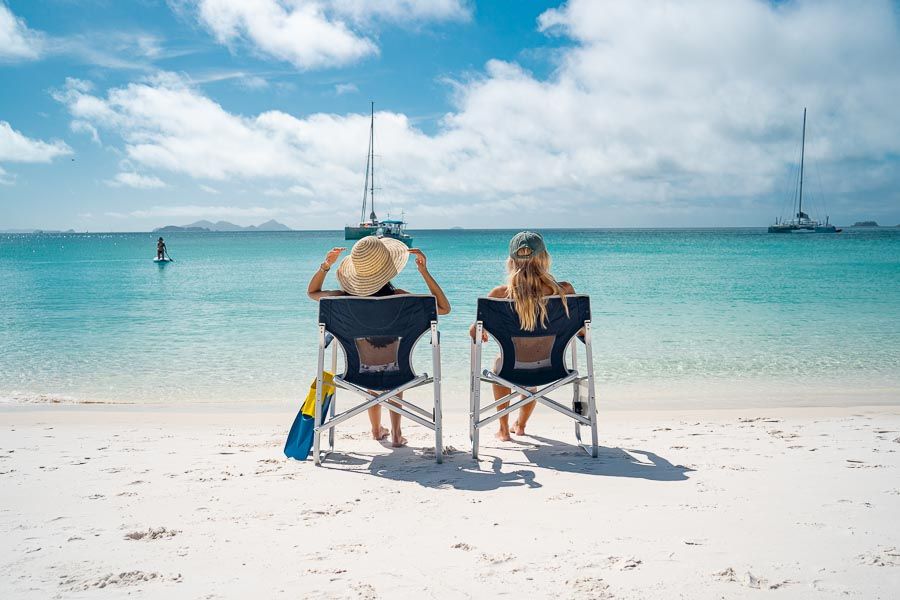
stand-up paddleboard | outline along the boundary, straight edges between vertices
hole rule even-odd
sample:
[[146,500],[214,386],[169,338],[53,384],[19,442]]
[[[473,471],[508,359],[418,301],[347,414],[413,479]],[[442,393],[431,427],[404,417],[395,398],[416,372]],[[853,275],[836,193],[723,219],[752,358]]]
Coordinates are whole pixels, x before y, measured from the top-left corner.
[[164,265],[171,262],[175,262],[170,258],[155,258],[152,260],[156,263],[160,265]]

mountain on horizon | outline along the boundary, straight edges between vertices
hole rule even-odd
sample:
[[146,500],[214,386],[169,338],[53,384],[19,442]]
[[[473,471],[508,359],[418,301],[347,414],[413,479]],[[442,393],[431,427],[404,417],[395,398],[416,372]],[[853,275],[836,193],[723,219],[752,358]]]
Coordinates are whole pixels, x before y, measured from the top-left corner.
[[274,220],[267,221],[258,225],[242,226],[226,221],[222,221],[212,222],[208,220],[201,220],[190,224],[181,226],[173,225],[169,225],[152,230],[155,232],[166,231],[199,231],[222,232],[257,231],[264,231],[268,232],[277,231],[291,231],[291,229],[285,225]]

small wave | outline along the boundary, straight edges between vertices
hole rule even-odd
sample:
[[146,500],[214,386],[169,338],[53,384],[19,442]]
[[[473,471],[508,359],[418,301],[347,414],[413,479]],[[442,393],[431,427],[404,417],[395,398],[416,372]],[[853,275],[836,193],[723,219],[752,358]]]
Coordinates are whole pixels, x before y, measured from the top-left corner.
[[121,404],[118,402],[80,399],[72,396],[51,393],[47,394],[37,394],[12,391],[14,392],[4,393],[0,392],[0,404],[57,404],[72,405],[95,404]]

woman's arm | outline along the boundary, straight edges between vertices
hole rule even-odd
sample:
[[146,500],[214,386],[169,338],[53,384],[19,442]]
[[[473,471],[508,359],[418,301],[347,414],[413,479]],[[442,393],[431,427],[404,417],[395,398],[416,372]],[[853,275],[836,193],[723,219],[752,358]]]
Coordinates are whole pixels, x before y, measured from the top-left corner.
[[[572,295],[576,294],[574,287],[571,283],[565,281],[561,282],[558,282],[565,295]],[[583,327],[576,335],[583,340],[585,335],[585,331]]]
[[[507,286],[497,286],[489,292],[487,297],[492,298],[507,298]],[[476,325],[473,323],[470,327],[469,334],[474,341],[475,335]],[[486,331],[482,331],[482,342],[488,342],[488,335]]]
[[317,301],[322,297],[342,295],[342,291],[322,290],[322,286],[328,271],[334,264],[339,256],[346,248],[342,247],[335,247],[327,253],[325,259],[309,281],[307,293],[310,298]]
[[421,250],[417,249],[411,249],[408,251],[416,257],[416,265],[426,284],[431,294],[435,296],[437,305],[437,311],[439,315],[445,315],[449,313],[451,309],[449,301],[440,286],[427,270],[427,258]]

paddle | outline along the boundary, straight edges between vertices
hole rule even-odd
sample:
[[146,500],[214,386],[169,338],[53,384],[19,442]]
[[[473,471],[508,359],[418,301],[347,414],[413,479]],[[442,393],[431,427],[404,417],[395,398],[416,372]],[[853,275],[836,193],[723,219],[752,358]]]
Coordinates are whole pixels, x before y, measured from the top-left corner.
[[165,257],[169,259],[172,262],[174,262],[174,259],[172,259],[168,252],[167,247],[164,251]]

